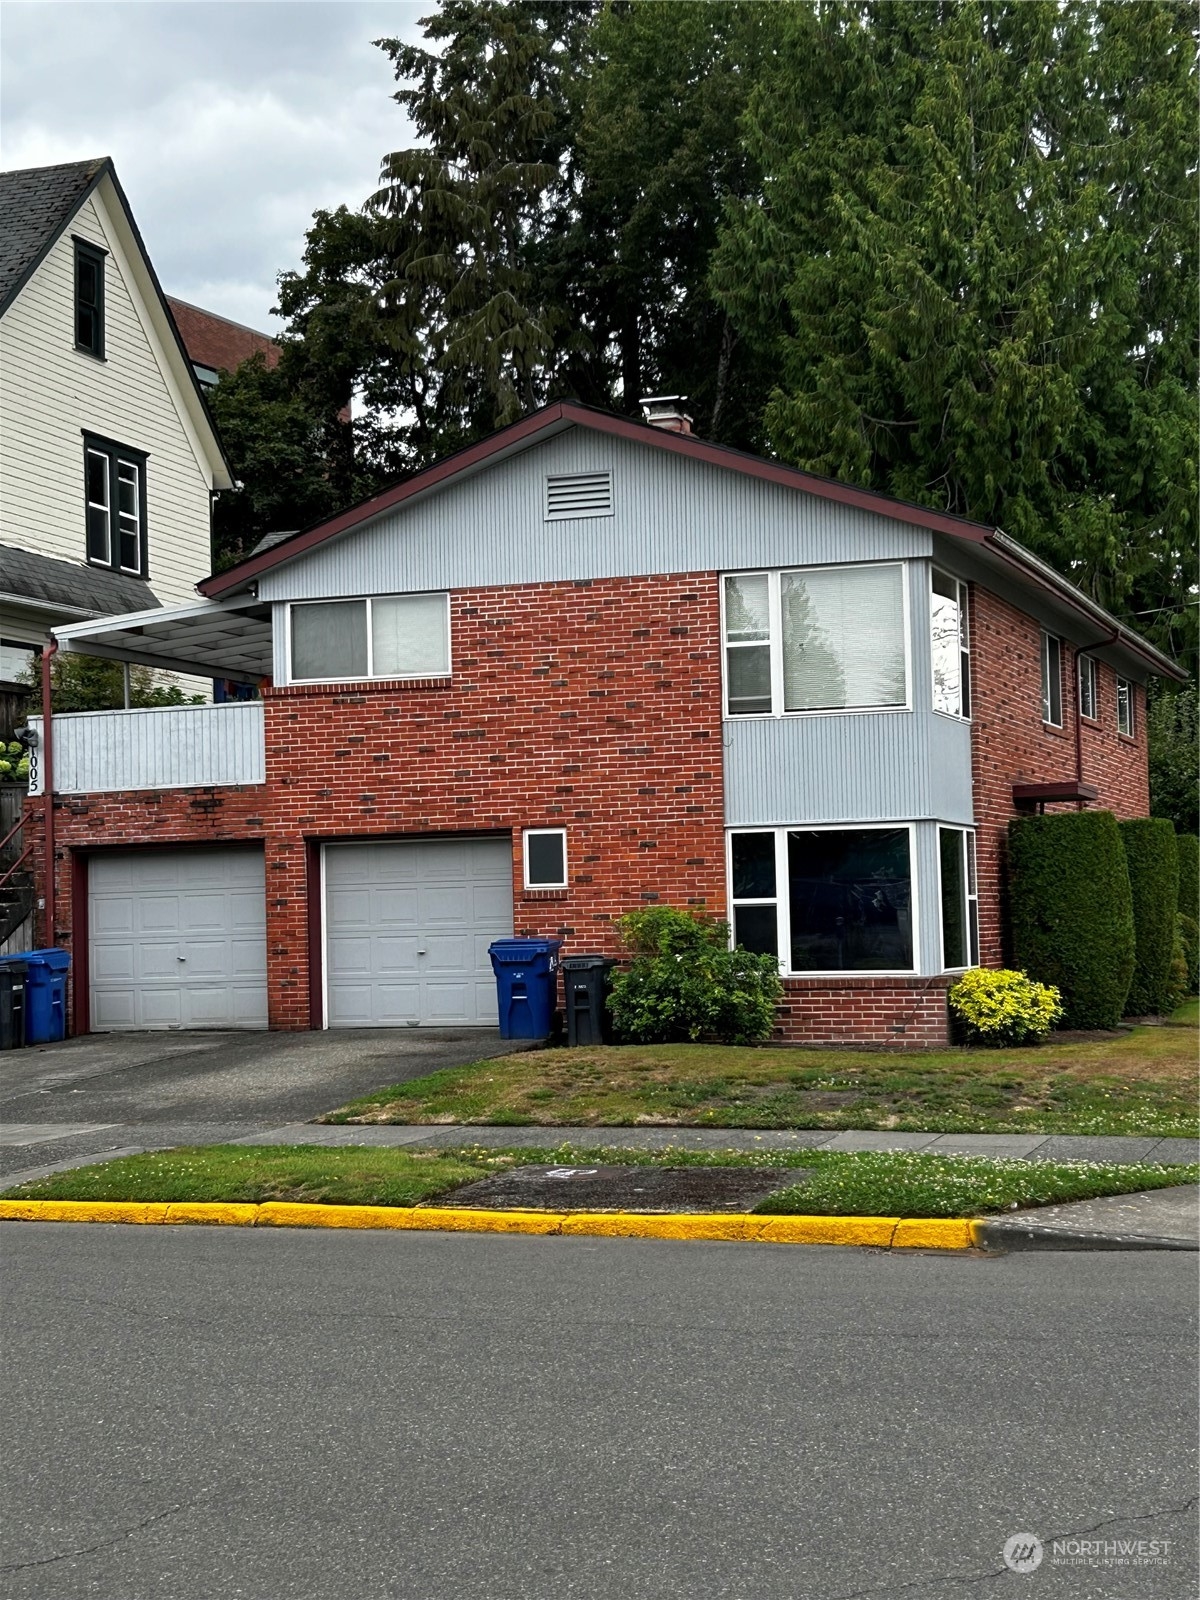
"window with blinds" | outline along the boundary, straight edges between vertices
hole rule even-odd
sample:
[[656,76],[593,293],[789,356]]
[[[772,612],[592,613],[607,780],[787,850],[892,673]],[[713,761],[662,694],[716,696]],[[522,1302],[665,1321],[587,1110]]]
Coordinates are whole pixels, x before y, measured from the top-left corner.
[[610,471],[556,475],[547,475],[545,493],[545,520],[552,521],[609,516],[613,515],[612,476]]
[[724,636],[727,715],[736,716],[875,709],[904,709],[908,703],[904,570],[898,562],[857,566],[814,568],[727,576],[724,581]]

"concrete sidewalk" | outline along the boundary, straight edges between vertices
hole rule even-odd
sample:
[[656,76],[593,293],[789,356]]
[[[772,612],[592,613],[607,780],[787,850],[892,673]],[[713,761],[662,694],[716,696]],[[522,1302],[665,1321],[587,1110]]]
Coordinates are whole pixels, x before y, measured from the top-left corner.
[[1200,1185],[1186,1185],[1174,1188],[1104,1197],[987,1219],[979,1230],[981,1245],[988,1250],[1053,1250],[1200,1249]]

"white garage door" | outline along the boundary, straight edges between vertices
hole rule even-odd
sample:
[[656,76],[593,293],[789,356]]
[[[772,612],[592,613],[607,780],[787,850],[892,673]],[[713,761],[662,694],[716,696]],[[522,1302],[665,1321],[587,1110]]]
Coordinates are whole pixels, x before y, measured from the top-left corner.
[[267,1008],[264,862],[256,849],[208,849],[135,852],[93,857],[89,867],[89,957],[91,988],[91,1027],[97,1031],[167,1028],[266,1028]]
[[362,845],[329,845],[324,850],[327,1022],[330,1027],[498,1024],[496,990],[488,952],[490,942],[513,933],[511,847],[507,840],[465,839]]

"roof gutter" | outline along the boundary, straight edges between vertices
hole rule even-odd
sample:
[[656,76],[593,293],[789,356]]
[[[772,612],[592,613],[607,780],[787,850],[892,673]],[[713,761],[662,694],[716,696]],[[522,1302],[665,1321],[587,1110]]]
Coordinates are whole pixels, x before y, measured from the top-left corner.
[[1186,673],[1166,655],[1115,620],[1106,610],[1053,568],[998,528],[991,532],[984,542],[984,547],[996,555],[1007,565],[1017,571],[1026,582],[1031,582],[1105,631],[1109,636],[1088,650],[1116,643],[1139,658],[1155,673],[1180,682],[1188,681]]

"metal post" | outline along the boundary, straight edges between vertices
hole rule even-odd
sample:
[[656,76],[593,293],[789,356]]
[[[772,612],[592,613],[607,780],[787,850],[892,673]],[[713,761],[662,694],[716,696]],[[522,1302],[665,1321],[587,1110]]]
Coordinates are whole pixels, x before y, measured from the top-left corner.
[[56,641],[52,639],[42,649],[42,736],[40,757],[41,763],[45,863],[44,926],[47,946],[54,946],[56,933],[55,902],[55,857],[53,791],[53,770],[51,666],[52,659],[58,648]]

